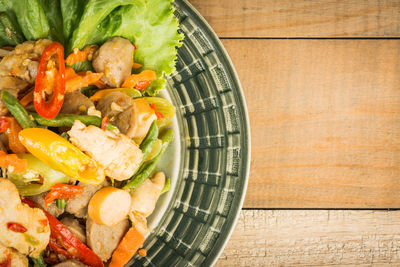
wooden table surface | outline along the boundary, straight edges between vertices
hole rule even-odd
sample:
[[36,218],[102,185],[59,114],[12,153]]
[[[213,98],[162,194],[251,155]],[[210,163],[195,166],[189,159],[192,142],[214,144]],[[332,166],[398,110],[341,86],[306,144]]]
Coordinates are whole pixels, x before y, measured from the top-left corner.
[[278,0],[190,0],[192,4],[199,10],[219,36],[231,57],[240,77],[246,97],[251,122],[252,152],[250,179],[245,202],[236,229],[216,266],[324,266],[328,265],[369,266],[400,265],[400,209],[400,161],[400,1],[396,0]]

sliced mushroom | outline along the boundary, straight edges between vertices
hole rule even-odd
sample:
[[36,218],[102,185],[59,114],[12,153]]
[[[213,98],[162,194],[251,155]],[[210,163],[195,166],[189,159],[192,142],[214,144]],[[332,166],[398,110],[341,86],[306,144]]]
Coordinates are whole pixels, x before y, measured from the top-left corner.
[[111,227],[97,224],[89,218],[88,218],[86,223],[87,243],[90,248],[104,261],[106,261],[111,258],[113,252],[117,247],[123,237],[129,228],[129,222],[127,218],[116,225]]
[[138,110],[136,105],[134,101],[131,97],[124,93],[120,92],[113,92],[108,94],[99,100],[96,107],[99,111],[100,110],[103,116],[108,116],[110,122],[117,127],[121,132],[129,137],[133,137],[135,134],[137,129],[138,115]]
[[81,242],[86,243],[86,236],[84,228],[78,221],[78,220],[74,218],[71,216],[65,216],[61,221],[61,223],[65,225],[71,232],[73,234],[78,238]]
[[84,95],[78,90],[77,90],[73,92],[67,92],[65,95],[64,102],[62,107],[60,113],[73,114],[87,114],[87,109],[88,111],[89,107],[94,106],[93,102],[87,97]]

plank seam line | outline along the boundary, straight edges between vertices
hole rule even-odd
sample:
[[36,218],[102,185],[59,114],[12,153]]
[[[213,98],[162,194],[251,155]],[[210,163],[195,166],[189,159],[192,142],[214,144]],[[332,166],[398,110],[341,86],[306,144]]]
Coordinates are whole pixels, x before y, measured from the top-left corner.
[[267,211],[269,210],[273,211],[280,210],[301,210],[305,211],[320,210],[343,210],[366,211],[370,211],[368,210],[375,211],[396,211],[400,210],[400,208],[242,208],[243,211],[250,210],[248,211],[255,210],[263,210]]
[[219,37],[219,39],[224,40],[400,40],[400,37],[388,37],[384,36],[386,37]]

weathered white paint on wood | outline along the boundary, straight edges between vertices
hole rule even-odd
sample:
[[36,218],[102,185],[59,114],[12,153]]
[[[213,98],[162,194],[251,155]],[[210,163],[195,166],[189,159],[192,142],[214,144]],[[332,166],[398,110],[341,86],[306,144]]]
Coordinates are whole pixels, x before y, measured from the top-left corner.
[[344,210],[243,210],[235,230],[228,244],[216,265],[217,267],[228,266],[389,266],[400,266],[400,211]]

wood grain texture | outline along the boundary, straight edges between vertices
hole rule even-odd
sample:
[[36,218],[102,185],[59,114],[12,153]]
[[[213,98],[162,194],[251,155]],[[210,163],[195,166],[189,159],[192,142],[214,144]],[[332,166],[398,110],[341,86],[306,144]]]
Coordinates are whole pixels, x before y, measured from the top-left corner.
[[224,40],[223,42],[233,60],[244,88],[250,115],[252,138],[252,164],[249,185],[244,207],[263,208],[400,208],[400,40]]
[[338,37],[349,37],[353,36],[362,37],[379,37],[400,36],[400,2],[396,0],[377,0],[373,1],[363,0],[344,0],[340,1],[334,0],[283,0],[279,1],[273,0],[221,0],[217,1],[189,0],[206,19],[220,37]]
[[229,242],[215,267],[230,266],[389,266],[400,266],[400,211],[368,211],[332,210],[243,210],[235,230]]

